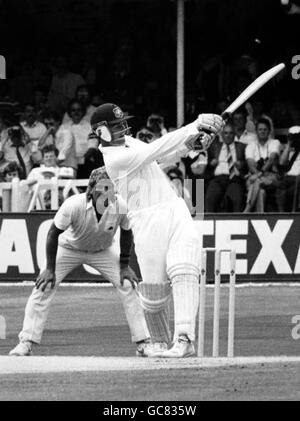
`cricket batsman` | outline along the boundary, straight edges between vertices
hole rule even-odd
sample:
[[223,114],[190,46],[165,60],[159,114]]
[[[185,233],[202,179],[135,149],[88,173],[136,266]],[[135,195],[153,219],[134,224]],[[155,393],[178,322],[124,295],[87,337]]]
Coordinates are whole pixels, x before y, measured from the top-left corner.
[[[9,354],[13,356],[28,356],[32,354],[33,344],[40,344],[51,303],[60,282],[74,269],[83,264],[87,264],[99,271],[103,276],[115,286],[122,302],[131,333],[132,342],[137,342],[136,356],[145,356],[144,351],[149,345],[150,336],[145,319],[143,310],[140,304],[138,296],[133,286],[138,279],[129,265],[129,261],[132,244],[132,235],[126,214],[126,205],[120,196],[110,189],[110,194],[106,196],[106,191],[111,184],[104,166],[91,173],[86,193],[73,195],[65,201],[57,212],[48,234],[46,248],[46,266],[37,278],[36,285],[26,305],[23,328],[19,335],[19,343]],[[120,226],[120,256],[113,247],[114,236]]]
[[[199,239],[189,211],[183,199],[177,196],[166,176],[157,163],[176,155],[180,156],[194,149],[207,149],[218,132],[222,129],[224,122],[221,116],[210,114],[200,114],[196,121],[177,130],[166,134],[153,142],[148,144],[128,136],[128,118],[117,105],[108,103],[98,107],[92,116],[91,123],[93,132],[99,139],[108,175],[113,182],[117,191],[127,203],[129,223],[134,235],[135,249],[143,280],[138,286],[138,291],[152,340],[157,346],[153,356],[173,358],[187,357],[194,354],[195,328],[198,307],[200,259]],[[169,329],[167,307],[173,291],[174,306],[174,334],[172,347],[168,350]]]

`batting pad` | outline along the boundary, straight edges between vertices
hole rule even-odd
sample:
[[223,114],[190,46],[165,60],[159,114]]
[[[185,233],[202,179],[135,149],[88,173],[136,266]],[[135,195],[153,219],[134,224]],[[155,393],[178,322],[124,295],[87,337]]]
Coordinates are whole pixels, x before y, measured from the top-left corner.
[[176,276],[171,280],[172,284],[174,305],[174,323],[175,327],[174,332],[174,342],[181,335],[187,335],[191,341],[195,341],[195,334],[196,318],[198,310],[199,300],[199,283],[198,276],[190,275],[179,275],[181,276]]
[[192,237],[191,239],[191,245],[181,246],[177,244],[173,245],[169,251],[167,257],[167,272],[168,276],[171,280],[177,276],[182,276],[186,275],[195,276],[199,276],[199,272],[200,253],[200,249]]
[[144,311],[147,324],[150,334],[152,342],[164,342],[168,344],[171,340],[171,334],[169,324],[169,305],[167,304],[165,308],[155,313],[147,311]]
[[140,300],[142,308],[147,311],[151,313],[155,313],[165,308],[171,297],[172,291],[171,284],[168,282],[163,282],[159,284],[157,283],[154,284],[142,282],[137,285],[137,290]]

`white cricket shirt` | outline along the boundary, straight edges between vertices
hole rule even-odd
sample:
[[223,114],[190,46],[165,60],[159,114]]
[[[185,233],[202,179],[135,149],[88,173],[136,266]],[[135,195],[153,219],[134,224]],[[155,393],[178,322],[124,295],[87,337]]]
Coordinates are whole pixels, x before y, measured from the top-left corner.
[[188,125],[175,131],[170,132],[149,144],[143,142],[125,135],[126,145],[118,146],[101,147],[105,163],[106,169],[110,178],[114,182],[117,191],[127,203],[128,209],[128,215],[130,218],[131,213],[159,204],[173,201],[177,196],[165,174],[156,161],[160,161],[178,151],[186,150],[184,143],[190,136],[200,134],[194,122]]
[[74,249],[90,253],[94,253],[106,249],[112,245],[114,236],[119,226],[125,230],[129,230],[129,223],[125,212],[126,206],[122,199],[116,194],[116,202],[111,202],[98,223],[96,213],[91,201],[87,202],[86,193],[81,194],[77,194],[66,199],[56,214],[54,221],[55,226],[59,229],[65,231],[59,237],[59,245],[70,249]]

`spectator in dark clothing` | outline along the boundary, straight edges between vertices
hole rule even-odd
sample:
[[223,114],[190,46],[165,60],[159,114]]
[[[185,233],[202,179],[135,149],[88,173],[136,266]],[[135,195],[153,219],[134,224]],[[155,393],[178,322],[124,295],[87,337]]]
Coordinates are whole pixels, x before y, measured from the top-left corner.
[[300,188],[300,126],[294,126],[289,129],[288,141],[280,157],[279,162],[284,174],[279,183],[276,193],[277,204],[279,212],[299,211],[300,207],[299,186]]
[[244,205],[245,188],[244,177],[246,168],[245,151],[245,145],[239,142],[234,142],[234,128],[232,124],[226,124],[223,130],[221,139],[216,139],[208,151],[208,169],[210,168],[214,175],[208,186],[205,199],[205,208],[206,212],[220,212],[221,209],[226,212],[242,212]]

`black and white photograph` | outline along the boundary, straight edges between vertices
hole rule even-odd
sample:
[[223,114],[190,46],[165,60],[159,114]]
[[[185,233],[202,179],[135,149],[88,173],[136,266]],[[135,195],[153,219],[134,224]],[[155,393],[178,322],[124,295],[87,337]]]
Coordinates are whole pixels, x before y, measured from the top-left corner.
[[[91,403],[93,415],[134,418],[153,416],[195,416],[213,415],[204,402],[300,401],[300,0],[0,0],[0,402],[56,402]],[[77,414],[88,417],[87,407]]]

